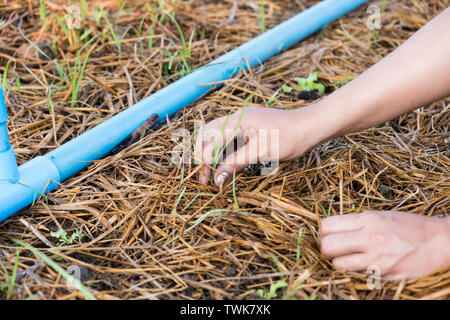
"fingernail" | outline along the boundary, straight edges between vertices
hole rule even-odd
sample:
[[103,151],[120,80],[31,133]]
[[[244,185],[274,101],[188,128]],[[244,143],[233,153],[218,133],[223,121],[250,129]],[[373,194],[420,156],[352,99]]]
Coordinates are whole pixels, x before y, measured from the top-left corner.
[[219,173],[216,180],[217,180],[217,185],[221,186],[222,185],[227,181],[230,176],[231,175],[227,172],[219,172]]

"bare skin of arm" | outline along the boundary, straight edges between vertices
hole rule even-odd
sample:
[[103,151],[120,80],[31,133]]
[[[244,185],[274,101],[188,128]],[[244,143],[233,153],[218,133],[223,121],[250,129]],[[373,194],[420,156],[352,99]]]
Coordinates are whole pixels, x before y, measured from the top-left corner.
[[[211,176],[217,185],[223,184],[233,173],[261,160],[267,152],[258,147],[258,129],[279,129],[280,144],[277,160],[290,160],[298,157],[319,144],[332,138],[378,125],[421,106],[446,97],[450,95],[450,7],[431,21],[393,52],[355,79],[316,104],[290,111],[262,108],[247,108],[244,113],[238,112],[227,118],[219,118],[205,125],[197,136],[196,155],[203,165],[199,179],[202,184],[208,184]],[[323,255],[332,260],[337,268],[349,271],[362,271],[373,265],[378,266],[385,279],[392,280],[416,278],[450,265],[450,217],[435,218],[391,211],[387,212],[370,212],[326,218],[321,223],[318,241]],[[239,135],[245,138],[245,145],[226,158],[213,171],[214,147],[217,143],[226,144],[237,127]],[[231,133],[218,136],[222,129]]]

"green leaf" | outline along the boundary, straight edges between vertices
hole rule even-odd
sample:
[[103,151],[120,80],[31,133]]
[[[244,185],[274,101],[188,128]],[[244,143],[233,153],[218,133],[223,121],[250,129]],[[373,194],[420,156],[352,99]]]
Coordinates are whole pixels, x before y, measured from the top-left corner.
[[56,238],[59,239],[67,239],[67,232],[63,229],[61,229],[56,232],[50,232],[50,234],[51,236]]
[[239,206],[236,194],[236,170],[234,170],[233,173],[233,197],[236,211],[237,210],[239,210]]
[[276,282],[271,284],[270,289],[268,294],[266,295],[268,299],[272,299],[277,297],[277,293],[276,292],[277,290],[288,286],[288,285],[285,280],[280,280]]
[[263,290],[261,289],[259,289],[255,292],[262,298],[266,297],[265,296],[265,294]]
[[302,239],[303,227],[301,227],[298,234],[297,243],[296,261],[296,263],[298,263],[300,258],[301,252],[301,245]]
[[319,76],[317,72],[310,74],[307,78],[303,78],[299,77],[295,78],[298,84],[298,89],[302,91],[310,91],[317,90],[319,94],[323,95],[325,92],[325,87],[323,84],[317,83],[315,82],[317,81]]
[[285,93],[289,93],[293,91],[294,88],[291,87],[287,85],[283,85],[282,87],[282,91]]

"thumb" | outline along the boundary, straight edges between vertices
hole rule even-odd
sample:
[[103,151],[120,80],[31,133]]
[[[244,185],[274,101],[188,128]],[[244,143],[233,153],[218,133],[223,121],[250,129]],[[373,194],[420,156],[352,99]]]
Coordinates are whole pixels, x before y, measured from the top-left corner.
[[221,186],[228,180],[232,177],[234,172],[238,172],[251,164],[258,163],[258,157],[257,138],[250,138],[247,143],[232,154],[226,157],[223,162],[219,164],[216,170],[214,180],[217,186]]

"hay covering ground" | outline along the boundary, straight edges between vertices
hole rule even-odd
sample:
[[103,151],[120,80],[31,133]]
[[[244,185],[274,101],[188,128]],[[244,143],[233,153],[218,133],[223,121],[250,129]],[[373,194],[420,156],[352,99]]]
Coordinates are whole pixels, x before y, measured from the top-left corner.
[[[195,122],[205,122],[239,109],[249,94],[254,93],[249,105],[288,109],[308,105],[311,101],[299,100],[296,92],[284,93],[279,89],[285,84],[295,85],[294,78],[317,72],[328,93],[340,86],[336,81],[356,76],[397,47],[428,21],[449,5],[447,0],[415,1],[388,1],[382,16],[382,28],[377,33],[368,31],[366,5],[326,27],[320,32],[248,73],[243,72],[218,91],[176,114],[167,125],[160,126],[138,143],[95,164],[64,183],[58,189],[0,225],[0,283],[5,282],[0,295],[4,298],[65,299],[84,298],[83,294],[67,285],[65,278],[28,250],[13,243],[10,238],[17,238],[39,249],[65,269],[80,267],[83,284],[99,299],[234,299],[257,298],[257,289],[269,291],[270,285],[284,279],[289,286],[277,291],[278,298],[303,299],[447,299],[450,293],[450,270],[445,270],[415,281],[383,283],[381,290],[370,290],[366,284],[368,275],[339,272],[320,255],[316,243],[318,219],[330,215],[358,213],[367,210],[399,210],[426,215],[446,215],[450,212],[449,99],[425,106],[378,127],[327,142],[297,160],[283,163],[277,175],[261,176],[256,165],[236,177],[236,193],[240,209],[235,211],[231,182],[222,189],[198,185],[196,168],[192,163],[181,167],[171,164],[170,153],[178,143],[170,139],[177,128],[193,130]],[[261,33],[261,27],[271,28],[318,1],[264,1],[264,16],[259,1],[123,1],[88,1],[87,16],[82,18],[82,31],[66,34],[60,21],[67,13],[68,2],[46,1],[45,24],[41,23],[43,12],[35,0],[1,2],[0,7],[0,69],[3,74],[9,60],[6,78],[10,136],[20,164],[50,151],[175,80],[188,71],[199,67]],[[81,82],[79,95],[71,99],[76,86],[60,77],[56,65],[31,45],[24,37],[37,44],[49,58],[56,59],[69,76],[82,45],[95,35],[99,35],[81,53],[81,62],[91,50]],[[193,32],[191,52],[182,58],[182,40],[176,26],[167,14],[173,12],[187,42]],[[73,244],[64,244],[51,233],[62,229],[75,238]],[[103,17],[96,21],[93,9],[101,3],[117,38]],[[8,275],[13,274],[17,251],[19,255],[14,289],[9,291]],[[92,32],[81,41],[77,40],[89,28]],[[383,1],[370,1],[380,7]],[[298,247],[299,229],[303,234]],[[76,232],[84,234],[80,241]]]

